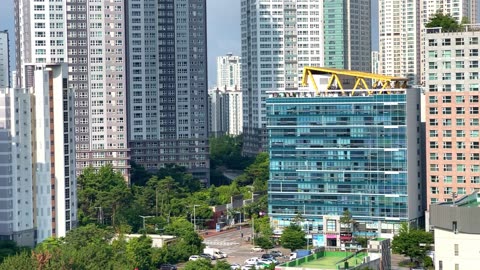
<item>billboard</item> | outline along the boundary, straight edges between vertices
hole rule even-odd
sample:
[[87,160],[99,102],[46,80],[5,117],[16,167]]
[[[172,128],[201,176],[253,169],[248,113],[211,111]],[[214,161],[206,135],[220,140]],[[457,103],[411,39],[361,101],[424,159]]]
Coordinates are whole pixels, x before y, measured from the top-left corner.
[[312,235],[312,245],[315,247],[324,247],[325,245],[325,239],[323,234],[316,234]]

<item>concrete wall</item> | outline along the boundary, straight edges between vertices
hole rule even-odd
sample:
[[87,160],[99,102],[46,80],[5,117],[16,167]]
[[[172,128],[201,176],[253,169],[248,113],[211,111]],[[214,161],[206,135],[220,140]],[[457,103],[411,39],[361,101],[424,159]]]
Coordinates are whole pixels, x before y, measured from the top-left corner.
[[[458,264],[459,269],[478,269],[480,249],[480,234],[469,234],[459,233],[455,234],[450,230],[445,230],[436,228],[434,231],[435,243],[435,269],[443,270],[456,269],[454,265]],[[455,245],[458,245],[458,255],[455,255]],[[440,268],[440,261],[443,265],[443,268]]]

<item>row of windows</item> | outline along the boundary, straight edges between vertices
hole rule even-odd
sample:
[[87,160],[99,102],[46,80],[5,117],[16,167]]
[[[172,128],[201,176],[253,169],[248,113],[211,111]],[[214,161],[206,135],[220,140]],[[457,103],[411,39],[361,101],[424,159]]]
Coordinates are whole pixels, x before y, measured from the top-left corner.
[[[475,164],[468,166],[464,164],[457,164],[456,167],[456,172],[467,172],[467,167],[468,167],[471,169],[468,171],[473,172],[480,172],[480,165]],[[454,165],[452,164],[444,164],[443,167],[443,172],[453,172]],[[440,171],[439,166],[441,165],[437,164],[430,164],[429,169],[429,170],[434,172],[439,171]]]
[[431,46],[438,46],[439,43],[443,46],[451,46],[452,44],[457,45],[467,45],[465,44],[474,45],[478,45],[479,43],[479,38],[477,37],[471,37],[469,38],[454,38],[456,39],[448,38],[444,38],[439,40],[435,39],[429,39],[428,41],[428,45]]
[[[459,95],[455,96],[455,102],[458,103],[465,103],[466,99],[465,100],[465,96],[464,96]],[[442,99],[442,103],[452,103],[453,96],[443,96]],[[438,97],[436,96],[429,96],[428,99],[429,103],[438,103],[439,101]],[[478,95],[471,95],[473,96],[469,96],[469,102],[479,102],[479,100],[480,100]]]
[[[470,149],[480,149],[480,142],[476,141],[472,141],[474,142],[470,142]],[[443,149],[453,149],[453,142],[443,142]],[[466,142],[456,142],[456,149],[466,149]],[[429,144],[429,148],[432,149],[438,149],[439,147],[439,143],[437,142],[430,142]],[[461,133],[462,136],[458,136],[461,137],[465,137],[464,134],[465,133]]]
[[[453,179],[455,178],[455,183],[461,184],[465,184],[467,183],[466,178],[465,176],[450,176],[446,175],[448,176],[443,176],[442,182],[445,183],[453,183]],[[471,176],[469,179],[469,183],[474,184],[479,184],[480,182],[480,176]],[[433,183],[440,183],[440,176],[436,175],[432,175],[431,177],[430,175],[430,182]]]
[[[456,153],[455,158],[457,160],[467,160],[467,155],[463,153]],[[439,160],[440,158],[440,157],[439,153],[430,153],[429,157],[431,161],[432,160]],[[470,160],[480,160],[480,153],[471,153],[469,159]],[[444,153],[443,156],[443,160],[453,160],[453,154],[451,153]]]
[[[429,119],[429,126],[439,126],[441,122],[443,127],[444,126],[452,126],[453,122],[452,119]],[[455,122],[457,126],[464,126],[466,125],[466,121],[467,120],[458,118]],[[479,124],[479,119],[477,118],[473,118],[468,122],[470,122],[470,126],[478,126]],[[457,130],[457,137],[465,137],[465,133],[461,130]]]

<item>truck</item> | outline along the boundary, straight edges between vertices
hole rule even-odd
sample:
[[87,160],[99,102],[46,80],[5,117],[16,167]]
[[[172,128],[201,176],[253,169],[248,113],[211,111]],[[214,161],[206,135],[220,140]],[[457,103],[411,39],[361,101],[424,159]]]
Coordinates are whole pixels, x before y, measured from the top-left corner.
[[297,250],[290,253],[289,259],[292,260],[300,259],[301,258],[307,256],[311,254],[311,251],[309,250]]
[[206,247],[205,249],[204,247],[203,253],[208,254],[218,259],[225,258],[229,257],[228,256],[227,254],[216,248]]

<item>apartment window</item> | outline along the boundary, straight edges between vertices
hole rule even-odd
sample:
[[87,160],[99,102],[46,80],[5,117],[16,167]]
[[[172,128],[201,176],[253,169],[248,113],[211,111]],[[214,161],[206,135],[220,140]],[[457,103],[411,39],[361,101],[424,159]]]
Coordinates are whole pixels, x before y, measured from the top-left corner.
[[439,194],[439,190],[438,187],[430,187],[430,194]]
[[478,65],[479,61],[477,60],[473,60],[475,61],[470,61],[470,66],[468,67],[473,68],[477,68],[479,67],[479,63]]
[[446,195],[450,195],[452,192],[452,187],[444,187],[444,194]]
[[438,114],[438,109],[435,107],[431,108],[429,108],[429,111],[430,115],[434,115]]
[[479,137],[479,130],[471,130],[470,133],[470,137],[474,138]]
[[443,142],[443,148],[446,149],[451,149],[452,147],[452,142]]
[[442,45],[445,46],[450,46],[451,44],[451,39],[449,38],[444,38],[446,39],[442,39]]
[[472,141],[474,142],[470,142],[470,148],[473,149],[480,149],[480,143],[478,142]]
[[458,57],[464,57],[464,50],[455,50],[455,56]]
[[465,177],[466,176],[456,176],[456,182],[459,183],[465,183],[466,182]]
[[[459,256],[459,248],[458,244],[454,244],[454,256]],[[456,268],[457,270],[457,267]]]
[[455,76],[456,80],[463,80],[465,79],[464,74],[463,72],[459,72],[455,73]]
[[430,153],[430,160],[438,160],[438,154],[436,153]]
[[438,132],[435,130],[430,130],[429,132],[429,136],[432,137],[438,137]]
[[456,144],[456,148],[459,149],[465,149],[466,147],[465,142],[457,142]]
[[463,107],[456,107],[456,114],[465,114],[465,108]]
[[478,39],[478,37],[472,37],[470,40],[470,45],[478,45],[479,44]]
[[471,184],[479,184],[480,182],[480,176],[473,176],[469,178],[471,179],[470,180]]
[[443,261],[441,260],[439,260],[439,270],[443,270]]
[[442,80],[451,80],[451,73],[443,73],[442,76]]
[[464,45],[464,39],[462,38],[456,38],[455,41],[455,45]]
[[452,68],[451,67],[451,62],[443,62],[443,68],[448,69]]
[[430,39],[428,40],[429,46],[437,46],[437,41],[434,39]]
[[444,104],[445,103],[451,103],[451,96],[443,96],[442,100]]
[[464,68],[464,61],[456,61],[455,64],[456,68]]
[[480,120],[477,118],[474,118],[470,119],[470,125],[473,126],[479,126],[480,124]]
[[456,159],[459,160],[466,160],[466,157],[464,153],[457,153],[457,155]]
[[430,182],[434,183],[438,183],[439,181],[439,176],[430,176]]
[[479,79],[479,73],[477,72],[471,72],[470,75],[470,79]]
[[438,102],[438,98],[435,96],[429,96],[429,103],[437,103]]
[[437,51],[429,51],[428,55],[430,56],[428,57],[435,58],[438,56]]
[[472,91],[479,91],[479,84],[477,83],[472,83],[474,84],[470,84],[469,90]]
[[444,158],[443,156],[444,160],[452,160],[452,153],[444,153]]
[[442,108],[442,113],[445,114],[451,114],[452,112],[452,108],[450,107],[446,107],[448,108]]
[[436,62],[429,62],[429,68],[430,70],[434,70],[438,68]]
[[470,107],[469,110],[470,110],[470,114],[479,114],[479,107]]
[[456,87],[456,91],[464,91],[465,89],[465,88],[464,84],[456,84],[455,87]]
[[465,101],[465,100],[464,96],[456,96],[456,103],[464,103]]
[[452,119],[443,119],[443,126],[451,126],[452,124]]
[[429,73],[429,80],[437,80],[437,74],[435,73]]
[[438,148],[438,143],[436,142],[430,142],[430,147],[431,149],[435,149]]
[[430,164],[430,171],[432,172],[439,171],[439,169],[438,164]]
[[450,130],[444,130],[443,133],[443,137],[452,137],[452,131]]
[[460,188],[457,188],[457,193],[460,195],[465,195],[466,193],[466,188],[462,187],[458,187]]
[[453,171],[453,167],[452,164],[444,164],[444,168],[443,171],[448,172],[449,172]]
[[479,56],[479,52],[478,49],[470,49],[470,56]]
[[438,120],[436,119],[429,119],[429,125],[432,126],[438,126]]
[[471,166],[471,172],[479,172],[480,170],[480,165],[476,164],[472,165]]

